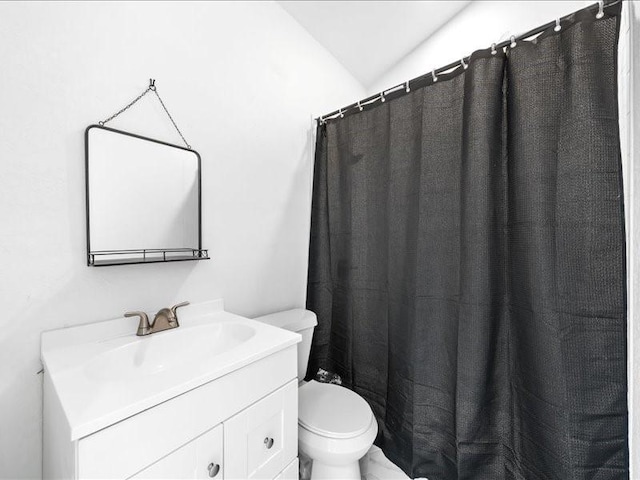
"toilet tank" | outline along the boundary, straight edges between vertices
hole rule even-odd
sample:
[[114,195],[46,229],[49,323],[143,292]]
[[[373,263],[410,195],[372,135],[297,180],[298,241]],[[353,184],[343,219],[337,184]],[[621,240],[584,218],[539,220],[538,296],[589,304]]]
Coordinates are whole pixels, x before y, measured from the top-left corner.
[[298,333],[302,336],[302,340],[298,345],[298,378],[299,382],[303,381],[306,374],[311,347],[311,343],[314,329],[317,324],[317,318],[315,313],[304,309],[292,309],[254,318],[257,321]]

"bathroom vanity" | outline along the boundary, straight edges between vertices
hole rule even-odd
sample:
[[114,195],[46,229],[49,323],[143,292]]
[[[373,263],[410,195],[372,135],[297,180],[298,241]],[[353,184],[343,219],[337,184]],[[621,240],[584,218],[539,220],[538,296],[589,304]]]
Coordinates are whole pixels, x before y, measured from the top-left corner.
[[225,312],[221,300],[186,307],[180,311],[180,327],[144,337],[136,337],[136,319],[124,318],[42,333],[42,358],[44,366],[44,478],[85,479],[95,478],[170,479],[298,479],[297,442],[297,346],[300,335]]

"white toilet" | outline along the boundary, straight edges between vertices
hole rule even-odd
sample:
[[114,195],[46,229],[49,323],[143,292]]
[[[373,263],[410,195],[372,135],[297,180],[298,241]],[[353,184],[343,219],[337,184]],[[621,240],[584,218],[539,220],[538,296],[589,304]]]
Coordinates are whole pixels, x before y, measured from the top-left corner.
[[313,331],[317,323],[316,315],[310,311],[302,309],[294,309],[256,318],[255,320],[302,334],[302,342],[298,344],[299,411],[298,430],[299,450],[312,460],[312,479],[361,480],[358,460],[364,456],[373,444],[378,430],[378,425],[370,407],[364,399],[353,391],[341,386],[314,381],[304,382],[311,345]]

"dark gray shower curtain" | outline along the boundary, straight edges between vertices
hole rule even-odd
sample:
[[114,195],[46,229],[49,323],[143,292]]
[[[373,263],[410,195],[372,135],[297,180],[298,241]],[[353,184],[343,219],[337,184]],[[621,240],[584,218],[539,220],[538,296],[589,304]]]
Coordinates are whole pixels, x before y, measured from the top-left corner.
[[318,127],[314,182],[307,307],[319,314],[308,375],[312,376],[320,366],[341,375],[345,383],[370,402],[381,428],[376,442],[409,476],[437,479],[551,479],[628,479],[626,347],[625,250],[617,103],[616,59],[620,4],[607,8],[605,18],[596,21],[593,9],[575,13],[558,32],[546,32],[533,41],[521,42],[507,53],[475,52],[468,68],[413,87],[412,91]]

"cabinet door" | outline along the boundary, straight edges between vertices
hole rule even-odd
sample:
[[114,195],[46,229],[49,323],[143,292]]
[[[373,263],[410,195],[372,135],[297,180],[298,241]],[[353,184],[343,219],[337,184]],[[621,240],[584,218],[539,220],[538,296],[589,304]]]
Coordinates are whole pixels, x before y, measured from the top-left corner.
[[180,448],[146,468],[142,471],[130,478],[138,480],[183,479],[203,479],[215,478],[224,479],[223,464],[223,425],[218,425]]
[[299,472],[298,459],[296,458],[273,480],[299,480]]
[[294,380],[228,420],[224,424],[225,458],[225,478],[229,480],[244,479],[273,479],[297,457],[297,419],[298,415],[297,394],[297,381]]

